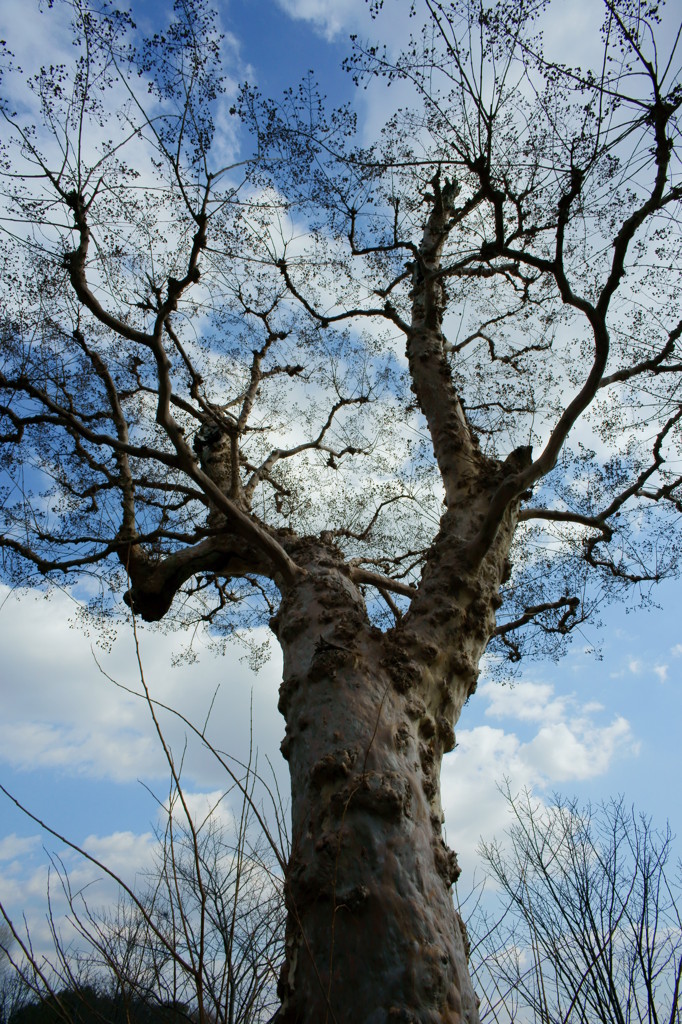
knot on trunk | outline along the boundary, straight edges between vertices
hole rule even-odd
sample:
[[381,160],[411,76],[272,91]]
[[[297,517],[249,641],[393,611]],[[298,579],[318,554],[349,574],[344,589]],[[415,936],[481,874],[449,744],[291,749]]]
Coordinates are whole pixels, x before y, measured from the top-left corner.
[[436,869],[445,882],[448,888],[456,883],[461,873],[461,869],[459,865],[455,851],[448,847],[440,836],[434,844],[434,857]]
[[[202,425],[194,437],[193,448],[197,455],[202,470],[224,495],[239,504],[243,504],[238,472],[238,452],[236,441],[224,427],[214,422],[210,422]],[[224,513],[209,501],[208,525],[213,528],[221,526],[225,519]],[[237,466],[233,466],[235,454],[237,452]]]
[[393,771],[370,771],[364,773],[333,796],[332,804],[337,814],[343,814],[347,808],[352,807],[367,810],[383,818],[395,820],[409,815],[412,794],[409,782],[401,773]]
[[145,621],[152,622],[161,620],[170,608],[175,596],[176,588],[164,578],[163,574],[158,572],[160,560],[136,543],[121,548],[118,553],[119,559],[126,570],[131,586],[123,595],[123,601],[133,612]]
[[320,789],[324,784],[341,778],[348,777],[357,759],[357,751],[348,749],[341,749],[328,753],[315,763],[310,771],[311,782]]
[[123,601],[135,614],[140,616],[144,621],[151,622],[160,621],[170,608],[176,592],[169,590],[146,590],[133,586],[123,594]]

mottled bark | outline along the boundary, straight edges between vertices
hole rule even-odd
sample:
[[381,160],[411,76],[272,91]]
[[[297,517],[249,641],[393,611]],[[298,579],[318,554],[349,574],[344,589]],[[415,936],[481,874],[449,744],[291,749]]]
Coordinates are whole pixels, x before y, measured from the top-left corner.
[[454,747],[454,727],[466,698],[475,688],[478,661],[489,635],[511,530],[505,528],[486,563],[468,574],[454,570],[458,546],[448,534],[452,516],[447,512],[417,599],[398,627],[384,634],[370,624],[362,596],[337,550],[312,539],[297,542],[290,552],[306,572],[284,589],[281,609],[272,624],[284,651],[284,674],[279,705],[287,724],[282,750],[289,763],[292,789],[292,853],[285,884],[288,916],[286,965],[279,985],[282,1002],[277,1024],[414,1022],[420,1024],[475,1024],[478,1020],[477,1001],[468,973],[466,932],[453,906],[451,887],[459,873],[456,856],[443,842],[439,777],[442,755]]

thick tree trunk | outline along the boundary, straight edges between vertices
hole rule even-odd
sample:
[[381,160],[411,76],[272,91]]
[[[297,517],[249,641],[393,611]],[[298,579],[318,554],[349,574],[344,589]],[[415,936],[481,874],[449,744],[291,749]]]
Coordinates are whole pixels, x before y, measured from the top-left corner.
[[[439,610],[427,595],[422,602],[419,631],[407,620],[385,635],[369,623],[363,599],[336,550],[311,540],[297,543],[296,559],[308,572],[284,591],[281,609],[272,624],[284,650],[284,679],[279,706],[287,722],[282,751],[289,762],[292,786],[292,853],[285,884],[288,913],[286,962],[280,983],[281,1006],[277,1024],[457,1024],[478,1022],[477,1000],[468,973],[466,932],[453,906],[451,887],[459,872],[455,854],[443,843],[439,779],[442,754],[454,746],[453,727],[465,699],[475,686],[477,659],[486,643],[491,612],[459,578],[456,588],[446,566],[451,596]],[[493,573],[487,589],[493,597],[499,584],[499,572]],[[462,634],[474,608],[478,620],[465,638]],[[444,634],[452,637],[445,651],[437,644]]]

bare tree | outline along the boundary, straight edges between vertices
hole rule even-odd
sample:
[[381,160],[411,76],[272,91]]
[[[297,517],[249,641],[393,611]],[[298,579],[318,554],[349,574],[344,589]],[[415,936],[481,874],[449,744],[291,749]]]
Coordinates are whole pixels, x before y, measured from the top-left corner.
[[[281,867],[287,846],[273,850],[273,835],[263,826],[255,795],[262,782],[249,762],[238,775],[230,768],[234,782],[214,807],[207,807],[201,816],[191,813],[187,796],[175,771],[167,799],[161,804],[166,826],[158,833],[154,865],[145,871],[143,884],[132,886],[104,866],[105,873],[119,885],[120,897],[115,909],[93,905],[92,884],[74,889],[62,859],[52,856],[53,877],[48,898],[48,916],[53,952],[36,948],[26,924],[22,931],[1,903],[11,979],[24,998],[2,1021],[6,1024],[22,1005],[41,1004],[53,1019],[69,1024],[75,1019],[105,1020],[112,1011],[122,1021],[132,1022],[173,1009],[176,1017],[204,1024],[264,1024],[276,1009],[276,985],[283,954],[284,914]],[[220,814],[232,807],[234,791],[242,791],[235,818],[227,824]],[[48,830],[97,867],[104,867],[72,842]],[[17,951],[9,954],[10,941]]]
[[[138,697],[146,706],[170,772],[169,791],[157,801],[163,827],[157,827],[153,866],[141,872],[145,882],[132,884],[32,813],[0,786],[0,790],[39,826],[116,884],[120,895],[115,909],[94,907],[90,881],[75,889],[61,856],[50,856],[57,885],[48,883],[48,921],[53,950],[36,949],[26,918],[20,927],[0,901],[0,948],[11,970],[12,983],[6,991],[21,994],[3,1024],[30,1024],[34,1010],[64,1024],[79,1020],[135,1022],[189,1020],[202,1024],[265,1024],[276,1006],[276,984],[283,957],[284,914],[283,875],[290,847],[285,810],[275,778],[270,785],[259,773],[252,741],[245,764],[216,748],[206,735],[210,713],[200,729],[179,712],[153,699],[145,676],[136,624],[132,623],[139,675],[138,691],[109,678],[113,684]],[[211,804],[195,810],[181,779],[188,734],[180,758],[175,755],[163,731],[160,716],[164,711],[183,723],[187,731],[222,770],[228,788]]]
[[484,863],[496,893],[494,910],[480,911],[468,922],[473,943],[472,956],[477,982],[484,993],[481,1020],[581,1024],[589,1022],[679,1022],[682,1011],[682,916],[680,864],[671,872],[672,837],[669,830],[659,834],[646,818],[627,808],[621,800],[583,808],[574,800],[556,799],[547,809],[526,793],[515,798],[508,789],[506,794],[512,820],[503,840],[481,846]]
[[237,108],[250,132],[239,154],[226,143],[220,45],[211,11],[194,0],[178,3],[170,25],[142,41],[128,17],[104,2],[74,2],[75,64],[38,71],[24,105],[5,104],[5,236],[0,414],[8,493],[3,505],[5,574],[17,581],[98,579],[103,610],[121,593],[135,616],[179,624],[203,622],[219,635],[268,619],[285,655],[280,701],[292,787],[292,851],[286,869],[287,935],[277,1023],[359,1021],[476,1022],[479,1013],[467,966],[465,934],[450,899],[458,861],[443,841],[439,770],[463,705],[475,690],[481,654],[554,653],[601,600],[640,590],[678,571],[680,403],[679,156],[679,33],[659,30],[659,5],[604,0],[601,54],[594,67],[566,66],[542,49],[543,4],[459,0],[418,4],[425,29],[398,58],[358,40],[347,64],[360,83],[397,79],[413,96],[371,148],[357,145],[352,111],[326,111],[309,80],[275,104],[246,89]]
[[10,955],[14,939],[10,929],[4,921],[0,920],[0,1024],[8,1024],[13,1015],[27,1002],[30,993],[18,975],[11,969]]
[[4,922],[0,922],[0,975],[4,975],[7,968],[8,954],[12,939],[11,933]]

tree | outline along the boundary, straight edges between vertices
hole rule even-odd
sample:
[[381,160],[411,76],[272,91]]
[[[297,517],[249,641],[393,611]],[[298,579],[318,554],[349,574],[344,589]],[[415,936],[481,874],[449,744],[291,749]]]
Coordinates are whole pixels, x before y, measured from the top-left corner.
[[286,871],[287,932],[277,1023],[359,1021],[474,1022],[479,1014],[467,967],[466,935],[450,898],[458,860],[443,840],[439,769],[464,703],[474,694],[481,655],[553,654],[599,603],[677,573],[680,500],[680,287],[675,231],[679,216],[679,74],[675,31],[659,33],[659,5],[604,0],[601,56],[593,68],[567,66],[542,50],[543,4],[423,1],[424,32],[398,57],[356,40],[347,67],[364,86],[385,79],[411,91],[414,107],[397,109],[374,146],[359,146],[352,109],[327,111],[310,78],[275,103],[246,88],[233,108],[251,134],[236,153],[221,79],[220,42],[210,8],[179,0],[169,26],[144,40],[128,17],[105,1],[73,3],[75,59],[29,78],[29,99],[5,105],[6,230],[0,392],[5,469],[12,481],[3,507],[5,572],[13,580],[98,580],[97,605],[110,609],[121,592],[133,614],[149,621],[203,622],[217,635],[268,620],[285,656],[280,701],[292,789],[292,848]]
[[[179,1018],[223,1024],[261,1024],[270,1019],[276,1007],[276,986],[283,946],[283,905],[278,864],[254,820],[248,802],[253,796],[253,780],[246,780],[249,794],[233,832],[215,819],[216,807],[204,821],[187,821],[181,806],[170,805],[165,830],[159,838],[157,862],[148,873],[142,892],[123,892],[116,909],[95,909],[86,893],[73,891],[66,873],[59,874],[67,901],[69,919],[77,934],[74,943],[65,944],[54,921],[55,959],[51,976],[71,993],[71,1001],[88,1006],[91,991],[105,992],[121,1020],[167,1013],[176,1006]],[[53,981],[48,994],[38,988],[41,1004],[51,999],[62,1007]]]
[[29,997],[29,993],[16,973],[11,970],[10,959],[13,943],[13,936],[5,921],[0,921],[0,1024],[8,1024],[11,1017],[21,1009]]
[[0,922],[0,977],[4,975],[7,969],[8,952],[10,947],[12,938],[8,928],[4,922]]
[[[57,884],[48,886],[48,922],[53,950],[37,949],[25,918],[21,930],[0,901],[0,947],[11,966],[9,985],[3,986],[0,1024],[25,1024],[46,1019],[68,1024],[82,1020],[120,1021],[124,1024],[184,1020],[222,1024],[265,1024],[277,1005],[276,984],[283,957],[284,909],[281,878],[289,845],[280,794],[259,776],[252,749],[245,765],[214,748],[204,734],[182,719],[223,770],[229,787],[212,803],[194,810],[181,781],[182,761],[177,762],[159,724],[159,705],[151,698],[140,663],[141,696],[147,704],[171,773],[168,795],[158,801],[162,826],[157,828],[153,866],[144,870],[142,883],[129,883],[96,858],[22,808],[40,826],[115,883],[120,894],[116,908],[93,906],[92,882],[74,887],[63,861],[57,855],[50,857]],[[54,911],[60,895],[66,914]]]
[[77,929],[81,951],[66,949],[58,950],[64,981],[81,975],[105,986],[118,1005],[122,1020],[134,1006],[149,1013],[177,1006],[184,1017],[219,1024],[264,1024],[276,1010],[276,982],[282,959],[283,931],[283,904],[278,863],[254,819],[249,803],[253,798],[254,779],[246,779],[247,796],[233,831],[216,822],[214,807],[204,821],[188,821],[182,808],[171,804],[155,867],[148,874],[145,890],[133,897],[124,893],[115,911],[92,909],[82,894],[72,892],[64,875],[70,916]]
[[81,1024],[149,1024],[185,1024],[193,1019],[191,1011],[181,1004],[151,1005],[135,1000],[126,1005],[117,994],[90,986],[84,985],[79,987],[68,988],[54,994],[45,994],[42,999],[25,1003],[7,1022],[13,1024]]
[[549,808],[540,808],[529,794],[514,799],[507,789],[507,799],[513,819],[504,841],[482,845],[482,855],[488,872],[498,891],[499,920],[490,925],[490,914],[477,914],[468,926],[482,938],[472,957],[477,963],[477,980],[487,995],[483,1020],[541,1021],[545,1024],[584,1022],[679,1022],[682,1005],[682,941],[679,864],[676,877],[670,877],[671,833],[657,833],[648,820],[627,809],[622,800],[581,808],[576,801],[557,798]]

